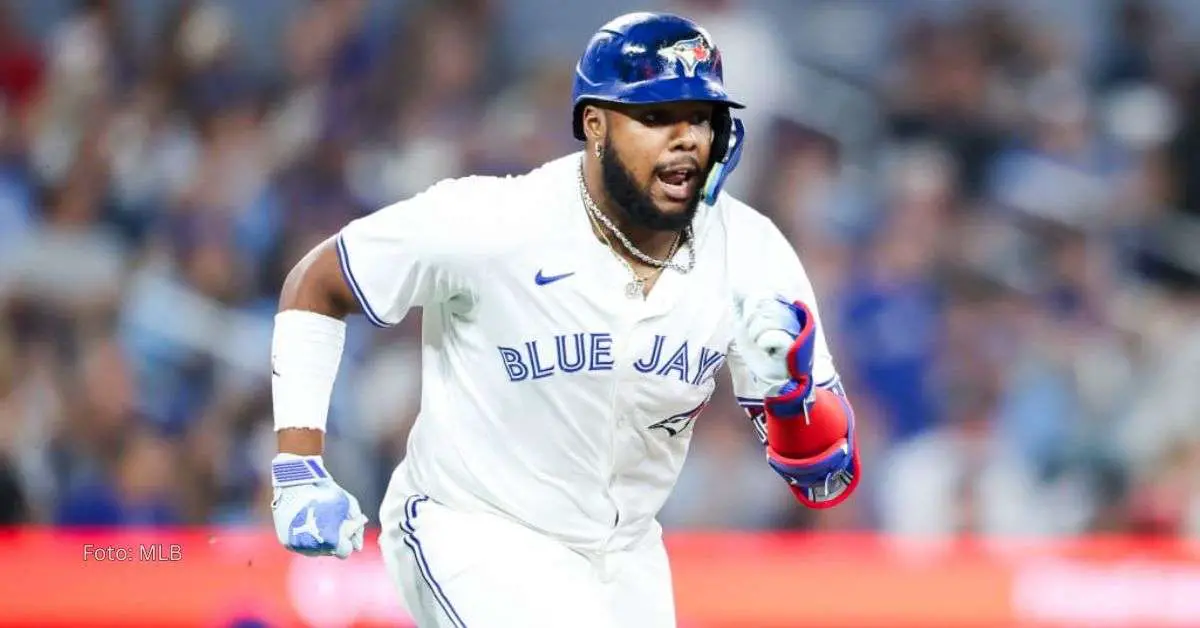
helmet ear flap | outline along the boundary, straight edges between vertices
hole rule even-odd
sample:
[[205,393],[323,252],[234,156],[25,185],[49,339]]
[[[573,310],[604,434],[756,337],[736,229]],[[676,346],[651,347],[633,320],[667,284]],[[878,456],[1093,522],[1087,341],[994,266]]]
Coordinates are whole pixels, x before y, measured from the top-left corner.
[[586,101],[581,101],[576,103],[573,109],[573,117],[572,121],[574,137],[580,141],[586,141],[586,135],[584,131],[582,117],[583,109],[589,103]]
[[728,177],[739,163],[745,134],[743,121],[732,117],[727,110],[724,115],[713,120],[714,143],[710,153],[710,163],[702,192],[703,201],[710,205],[715,203]]
[[714,116],[711,122],[713,130],[713,137],[710,152],[709,169],[724,159],[728,152],[730,136],[732,129],[732,116],[729,108],[725,106],[718,106],[714,112]]

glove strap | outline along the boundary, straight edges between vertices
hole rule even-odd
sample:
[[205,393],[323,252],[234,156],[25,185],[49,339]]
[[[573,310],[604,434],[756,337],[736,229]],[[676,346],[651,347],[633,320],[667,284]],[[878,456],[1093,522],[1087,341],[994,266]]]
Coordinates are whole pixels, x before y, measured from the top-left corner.
[[330,477],[325,467],[321,456],[304,456],[282,453],[277,455],[272,462],[272,485],[276,488],[300,485],[312,484],[329,479]]

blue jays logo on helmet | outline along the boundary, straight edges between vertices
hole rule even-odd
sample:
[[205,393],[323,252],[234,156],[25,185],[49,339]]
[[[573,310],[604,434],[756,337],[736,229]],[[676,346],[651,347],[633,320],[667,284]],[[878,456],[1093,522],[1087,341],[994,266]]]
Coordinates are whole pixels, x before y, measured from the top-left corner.
[[744,108],[743,104],[731,98],[725,89],[721,54],[706,31],[691,20],[670,14],[642,12],[623,15],[607,23],[591,38],[576,67],[573,90],[573,131],[576,139],[585,140],[581,112],[587,103],[649,104],[688,101],[710,102],[720,105],[714,125],[714,137],[709,180],[705,187],[705,200],[710,203],[714,201],[728,175],[738,163],[744,132],[740,122],[730,117],[729,110]]
[[685,76],[694,77],[697,67],[701,64],[710,62],[714,57],[708,43],[703,37],[699,35],[693,38],[673,44],[658,51],[659,56],[671,63],[680,65]]

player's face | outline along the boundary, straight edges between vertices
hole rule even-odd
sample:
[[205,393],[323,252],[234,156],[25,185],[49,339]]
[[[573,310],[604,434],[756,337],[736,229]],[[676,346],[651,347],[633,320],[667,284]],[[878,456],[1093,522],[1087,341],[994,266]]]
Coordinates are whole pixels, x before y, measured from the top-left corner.
[[655,230],[679,230],[691,222],[699,203],[705,170],[711,151],[713,104],[698,102],[685,102],[638,106],[622,106],[611,111],[605,139],[605,148],[601,161],[605,189],[611,200],[625,211],[635,226]]

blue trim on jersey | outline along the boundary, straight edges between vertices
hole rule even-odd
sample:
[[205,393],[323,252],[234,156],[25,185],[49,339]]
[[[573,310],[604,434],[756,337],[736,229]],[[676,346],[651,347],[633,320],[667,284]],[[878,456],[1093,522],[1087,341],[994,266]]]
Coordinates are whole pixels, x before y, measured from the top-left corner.
[[737,396],[736,399],[737,403],[741,406],[762,405],[764,404],[764,400],[760,398],[753,398]]
[[445,614],[456,628],[467,628],[465,623],[455,610],[431,571],[420,543],[416,536],[412,522],[417,516],[417,505],[421,502],[430,500],[428,496],[420,495],[412,495],[406,501],[404,510],[406,514],[400,524],[401,529],[405,532],[404,542],[413,554],[422,577]]
[[381,328],[388,328],[394,326],[387,323],[377,315],[370,305],[354,276],[349,263],[349,256],[342,237],[340,233],[336,238],[336,251],[338,256],[340,268],[344,279],[351,290],[362,311],[370,322],[374,325]]

